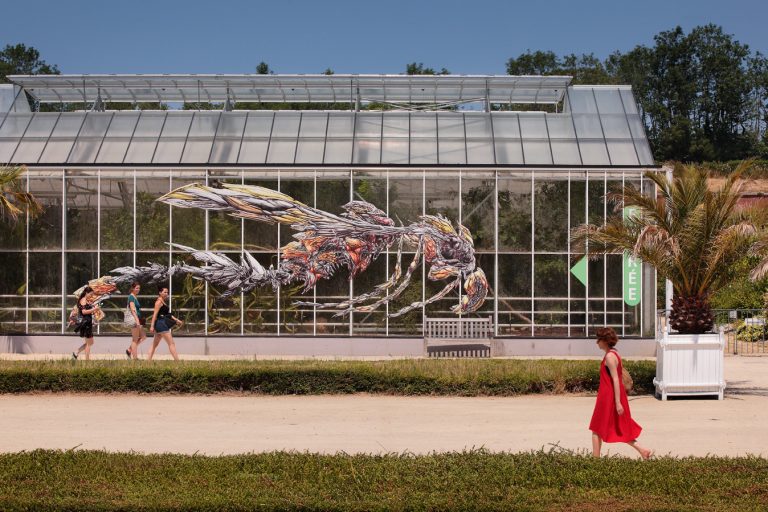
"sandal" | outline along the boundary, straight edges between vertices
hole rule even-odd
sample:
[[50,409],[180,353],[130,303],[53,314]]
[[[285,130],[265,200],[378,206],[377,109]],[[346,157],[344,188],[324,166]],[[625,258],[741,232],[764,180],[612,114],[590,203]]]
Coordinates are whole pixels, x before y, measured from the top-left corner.
[[130,349],[126,349],[125,352],[126,356],[130,359],[132,358],[131,354]]
[[72,356],[73,360],[77,360],[78,358],[78,353],[77,355],[74,351],[72,354]]

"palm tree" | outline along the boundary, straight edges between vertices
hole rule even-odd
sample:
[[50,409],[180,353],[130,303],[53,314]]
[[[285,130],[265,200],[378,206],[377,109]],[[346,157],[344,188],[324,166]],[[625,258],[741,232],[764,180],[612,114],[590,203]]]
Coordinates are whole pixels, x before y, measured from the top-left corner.
[[43,209],[42,206],[34,196],[23,189],[21,177],[26,171],[25,166],[12,166],[10,167],[0,167],[0,216],[5,223],[14,224],[18,219],[18,217],[26,211],[34,218],[40,215]]
[[632,256],[653,265],[661,276],[671,282],[674,288],[670,326],[682,334],[700,334],[711,330],[714,322],[709,302],[710,295],[728,283],[730,277],[730,267],[745,255],[755,244],[757,229],[751,212],[737,207],[742,183],[739,178],[752,162],[747,161],[740,164],[717,191],[708,188],[708,173],[691,166],[680,167],[671,180],[661,173],[647,172],[645,177],[655,183],[660,191],[657,197],[649,197],[633,186],[625,186],[621,191],[608,194],[607,199],[615,203],[618,211],[625,207],[633,207],[637,213],[623,220],[621,215],[611,217],[604,226],[583,225],[576,229],[572,237],[577,250],[595,256],[600,254],[629,252]]

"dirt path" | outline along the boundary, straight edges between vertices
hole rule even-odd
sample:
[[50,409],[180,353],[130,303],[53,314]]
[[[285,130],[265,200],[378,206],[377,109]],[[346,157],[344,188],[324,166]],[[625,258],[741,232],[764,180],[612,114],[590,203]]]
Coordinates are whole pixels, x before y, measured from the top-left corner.
[[[368,395],[307,397],[99,395],[40,394],[42,395],[0,395],[0,451],[7,452],[45,448],[105,449],[115,451],[203,453],[212,455],[279,450],[362,453],[450,451],[481,447],[496,451],[529,451],[556,445],[573,450],[589,450],[590,438],[587,427],[595,399],[589,396],[528,396],[512,398],[414,397],[372,396]],[[768,358],[729,358],[726,375],[730,386],[726,400],[678,400],[662,402],[648,396],[631,398],[632,415],[645,428],[641,442],[656,449],[657,453],[683,456],[768,454],[765,432],[768,421]],[[623,445],[608,445],[611,453],[634,454]]]

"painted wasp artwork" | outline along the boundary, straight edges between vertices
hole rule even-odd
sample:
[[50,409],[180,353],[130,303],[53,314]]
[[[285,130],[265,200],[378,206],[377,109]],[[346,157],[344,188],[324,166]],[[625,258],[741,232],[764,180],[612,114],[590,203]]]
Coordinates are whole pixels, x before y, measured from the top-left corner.
[[[167,267],[157,264],[141,267],[121,267],[110,271],[116,275],[99,278],[115,288],[131,281],[158,283],[167,281],[172,275],[189,274],[223,290],[220,300],[226,300],[237,294],[266,286],[276,288],[293,284],[303,285],[305,291],[310,290],[321,280],[333,278],[341,269],[346,269],[350,280],[361,274],[383,253],[395,247],[397,251],[396,265],[388,280],[376,286],[370,291],[341,302],[329,303],[297,302],[297,305],[337,310],[337,315],[342,316],[354,312],[370,312],[396,299],[408,286],[422,259],[428,267],[427,278],[434,281],[448,281],[444,288],[426,300],[412,303],[387,315],[397,317],[443,298],[464,285],[459,304],[451,308],[455,314],[471,313],[478,310],[485,300],[489,285],[483,270],[477,266],[472,236],[468,229],[460,224],[455,227],[442,215],[422,215],[416,222],[399,226],[380,209],[365,201],[352,201],[342,206],[343,213],[337,215],[308,206],[285,194],[264,187],[230,184],[211,186],[190,183],[163,196],[157,200],[177,207],[202,209],[224,212],[232,216],[266,223],[288,225],[295,231],[294,240],[281,248],[279,266],[266,268],[245,250],[239,263],[222,253],[171,244],[175,248],[188,252],[201,266],[180,263]],[[402,262],[403,247],[416,250],[405,270]]]

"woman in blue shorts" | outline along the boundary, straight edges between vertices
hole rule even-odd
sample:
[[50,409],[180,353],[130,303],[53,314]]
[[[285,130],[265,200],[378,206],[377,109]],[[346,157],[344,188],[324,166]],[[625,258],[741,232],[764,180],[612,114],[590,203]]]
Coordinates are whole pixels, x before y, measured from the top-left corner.
[[183,322],[172,315],[167,304],[169,292],[167,287],[161,286],[159,289],[159,294],[154,306],[150,329],[150,333],[155,333],[152,346],[148,353],[148,360],[152,360],[154,353],[158,346],[162,338],[168,343],[169,350],[175,361],[179,360],[172,334],[171,329],[174,325],[182,326]]

